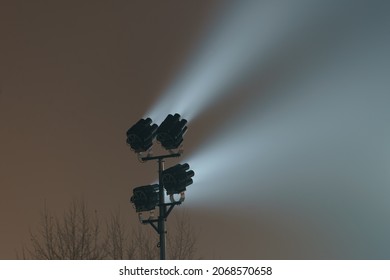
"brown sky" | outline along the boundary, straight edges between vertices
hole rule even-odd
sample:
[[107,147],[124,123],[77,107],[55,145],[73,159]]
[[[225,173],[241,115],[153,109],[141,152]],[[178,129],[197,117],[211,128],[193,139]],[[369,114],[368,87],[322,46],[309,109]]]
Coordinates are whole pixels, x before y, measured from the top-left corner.
[[26,239],[29,227],[34,228],[45,198],[52,207],[64,208],[73,197],[85,196],[92,206],[103,212],[119,205],[128,212],[134,212],[128,201],[131,187],[148,183],[155,178],[155,165],[146,167],[139,164],[134,155],[125,144],[125,133],[129,126],[141,117],[159,94],[167,85],[199,34],[213,6],[214,1],[4,1],[0,3],[0,83],[2,91],[0,97],[0,172],[1,204],[0,258],[14,258],[14,251]]

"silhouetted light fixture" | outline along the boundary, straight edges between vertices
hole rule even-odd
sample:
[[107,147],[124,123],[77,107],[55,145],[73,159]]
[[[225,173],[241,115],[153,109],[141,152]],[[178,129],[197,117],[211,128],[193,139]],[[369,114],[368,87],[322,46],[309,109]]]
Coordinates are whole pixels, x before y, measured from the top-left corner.
[[152,120],[149,118],[145,119],[141,119],[127,131],[127,144],[129,144],[132,150],[137,153],[144,152],[150,149],[153,144],[153,141],[155,137],[158,126],[155,124],[152,125]]
[[158,193],[159,187],[158,183],[153,185],[149,185],[145,186],[137,187],[133,189],[133,195],[130,200],[134,205],[136,212],[141,212],[154,210],[159,202],[159,195]]
[[183,164],[178,164],[163,171],[162,174],[162,183],[168,195],[179,194],[185,191],[187,186],[191,185],[193,182],[192,178],[195,174],[193,170],[189,170],[190,166],[187,163]]
[[157,139],[165,149],[169,150],[178,148],[183,141],[183,136],[187,130],[187,125],[186,127],[187,120],[183,119],[180,120],[181,116],[178,114],[173,115],[169,114],[165,120],[161,124],[157,130]]

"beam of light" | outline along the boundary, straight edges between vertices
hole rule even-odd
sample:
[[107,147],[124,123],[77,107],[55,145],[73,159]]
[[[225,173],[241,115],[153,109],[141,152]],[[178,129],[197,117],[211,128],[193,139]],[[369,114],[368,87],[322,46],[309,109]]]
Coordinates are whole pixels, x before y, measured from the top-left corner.
[[[252,223],[257,223],[256,216],[262,211],[278,217],[286,217],[281,223],[288,224],[290,220],[298,220],[301,225],[292,224],[290,230],[294,232],[308,232],[313,240],[308,257],[315,255],[338,258],[389,258],[390,246],[388,242],[390,227],[388,220],[390,193],[390,109],[390,87],[388,82],[390,38],[388,34],[390,20],[386,14],[390,5],[377,1],[311,1],[293,1],[289,4],[278,1],[237,1],[231,6],[236,8],[224,10],[216,25],[177,79],[147,115],[159,121],[169,113],[179,112],[190,121],[210,107],[217,108],[238,83],[255,83],[239,93],[244,99],[245,106],[238,108],[203,143],[189,158],[183,160],[195,171],[194,184],[187,189],[185,205],[199,209],[217,209],[251,217]],[[309,26],[317,26],[319,21],[332,27],[319,30],[318,36]],[[321,39],[324,30],[326,46],[321,49],[322,41],[312,44],[313,37]],[[263,250],[259,241],[252,244],[257,248]],[[285,240],[291,237],[286,233],[279,233]],[[332,38],[339,28],[345,30]],[[322,233],[315,236],[311,232]],[[305,239],[300,244],[305,246]]]
[[222,8],[212,25],[197,48],[173,83],[155,104],[145,115],[152,118],[155,122],[160,123],[168,113],[179,113],[190,122],[203,111],[212,106],[233,87],[248,75],[253,66],[265,62],[274,49],[289,42],[293,34],[298,33],[310,18],[324,17],[324,10],[329,9],[330,5],[320,1],[231,1]]
[[294,67],[290,70],[294,79],[282,77],[260,94],[255,91],[245,108],[233,116],[189,158],[185,159],[196,173],[193,185],[187,191],[186,205],[204,209],[223,209],[255,217],[258,211],[265,210],[269,213],[283,213],[287,219],[298,217],[306,222],[305,228],[296,228],[292,225],[294,231],[321,231],[321,236],[312,237],[316,240],[311,251],[329,250],[323,256],[332,256],[336,258],[389,258],[390,247],[388,240],[390,225],[387,221],[390,208],[390,109],[390,86],[388,82],[390,38],[387,32],[390,25],[390,20],[375,12],[363,19],[367,24],[356,25],[357,29],[349,34],[330,51],[307,65],[305,69]]

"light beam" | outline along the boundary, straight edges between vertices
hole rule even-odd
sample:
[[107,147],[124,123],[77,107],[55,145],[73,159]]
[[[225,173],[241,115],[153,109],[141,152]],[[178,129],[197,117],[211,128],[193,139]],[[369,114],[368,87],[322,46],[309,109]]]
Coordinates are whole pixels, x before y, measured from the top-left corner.
[[203,111],[209,108],[225,95],[229,93],[230,89],[239,83],[251,73],[252,68],[267,61],[269,56],[276,50],[294,40],[294,36],[306,30],[308,21],[315,19],[319,21],[327,15],[327,11],[333,6],[322,1],[230,1],[225,3],[214,21],[190,58],[171,86],[145,115],[160,123],[167,114],[179,112],[184,118],[191,121]]
[[192,188],[188,190],[188,206],[207,208],[229,209],[233,207],[245,216],[255,215],[259,209],[267,209],[268,213],[283,213],[288,217],[298,217],[304,221],[305,228],[293,229],[308,232],[320,231],[323,235],[314,237],[316,241],[310,250],[318,252],[325,250],[337,258],[389,258],[390,247],[386,236],[390,236],[390,225],[386,222],[389,211],[390,185],[389,169],[390,165],[390,112],[389,108],[390,100],[388,78],[390,63],[388,56],[390,41],[383,26],[389,26],[389,20],[379,20],[371,26],[367,26],[363,36],[361,29],[351,34],[323,57],[313,61],[291,79],[281,79],[260,95],[254,91],[250,104],[231,118],[227,124],[206,141],[193,155],[186,159],[197,172],[197,177]]
[[[228,119],[186,160],[196,172],[196,179],[188,192],[187,206],[205,209],[219,208],[230,212],[232,207],[243,215],[254,216],[261,208],[271,213],[282,213],[287,219],[298,216],[305,228],[292,231],[321,232],[323,236],[314,236],[313,251],[329,250],[323,256],[340,258],[389,258],[390,246],[387,241],[390,231],[388,220],[390,192],[390,147],[390,109],[390,87],[388,82],[390,38],[388,34],[390,20],[387,14],[389,4],[378,1],[276,1],[237,1],[223,11],[218,20],[170,88],[146,115],[157,120],[168,113],[178,112],[190,121],[212,106],[217,107],[238,84],[254,83],[239,94],[245,97],[243,109],[236,109]],[[270,73],[268,66],[277,64],[281,69],[265,87],[263,77]]]

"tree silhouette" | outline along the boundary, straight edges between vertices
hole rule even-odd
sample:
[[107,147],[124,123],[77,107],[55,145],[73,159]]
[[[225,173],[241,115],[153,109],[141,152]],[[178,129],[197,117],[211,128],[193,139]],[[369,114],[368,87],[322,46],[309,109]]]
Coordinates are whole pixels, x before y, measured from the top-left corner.
[[[30,242],[22,247],[22,252],[16,257],[26,259],[71,260],[122,259],[159,259],[159,252],[157,247],[158,235],[150,228],[137,223],[130,229],[128,223],[123,221],[119,209],[113,213],[104,223],[96,211],[91,212],[84,200],[74,200],[62,216],[52,214],[45,202],[38,228],[34,231],[30,231]],[[168,235],[168,251],[171,259],[195,259],[197,235],[193,229],[186,213],[176,216],[176,223]]]

